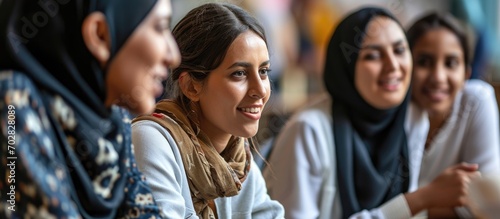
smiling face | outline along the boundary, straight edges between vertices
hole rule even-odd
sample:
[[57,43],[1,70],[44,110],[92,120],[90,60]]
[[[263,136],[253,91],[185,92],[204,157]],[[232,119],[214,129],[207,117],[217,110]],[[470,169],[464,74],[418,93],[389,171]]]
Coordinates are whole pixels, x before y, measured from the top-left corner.
[[124,106],[133,112],[141,114],[151,112],[154,108],[155,102],[155,98],[163,93],[163,85],[160,83],[167,78],[168,68],[178,65],[180,57],[176,42],[173,38],[169,29],[171,13],[170,0],[159,0],[150,13],[135,30],[110,64],[106,79],[107,91],[106,104],[116,104]]
[[363,41],[355,67],[355,85],[362,98],[372,106],[378,109],[387,109],[395,107],[403,101],[409,87],[411,74],[412,62],[406,38],[404,32],[396,22],[389,18],[379,16],[371,20],[366,29],[366,35]]
[[231,44],[222,62],[215,70],[211,71],[202,85],[201,91],[199,94],[199,104],[201,109],[200,122],[200,127],[209,137],[214,142],[226,145],[231,135],[242,137],[252,137],[257,133],[259,120],[261,116],[262,111],[270,96],[270,82],[268,78],[269,65],[269,56],[266,44],[264,40],[252,31],[247,31],[240,34]]
[[464,53],[458,38],[454,33],[445,28],[441,27],[428,31],[416,40],[413,51],[414,62],[412,95],[415,102],[420,106],[428,111],[430,115],[447,115],[451,110],[455,98],[458,92],[463,88],[465,80],[467,77],[467,69],[464,60]]

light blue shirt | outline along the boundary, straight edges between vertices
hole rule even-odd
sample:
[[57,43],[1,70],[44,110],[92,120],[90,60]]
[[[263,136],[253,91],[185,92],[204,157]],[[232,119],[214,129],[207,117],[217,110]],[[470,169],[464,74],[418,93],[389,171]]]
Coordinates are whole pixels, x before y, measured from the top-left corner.
[[[153,191],[154,198],[165,214],[170,218],[186,218],[193,219],[198,218],[194,210],[188,182],[179,150],[174,140],[168,131],[155,122],[145,120],[136,122],[132,126],[132,139],[138,167],[146,177]],[[271,200],[267,194],[266,185],[259,169],[255,163],[253,163],[246,179],[242,184],[242,188],[237,196],[220,198],[215,199],[218,217],[222,219],[265,219],[284,218],[284,210],[281,204],[276,201]]]

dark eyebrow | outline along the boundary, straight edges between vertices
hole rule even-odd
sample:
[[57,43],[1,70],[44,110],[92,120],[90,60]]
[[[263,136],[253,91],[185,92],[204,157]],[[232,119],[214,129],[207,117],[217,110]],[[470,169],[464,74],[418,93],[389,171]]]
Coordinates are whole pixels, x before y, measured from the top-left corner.
[[[251,64],[247,62],[235,62],[235,63],[228,67],[227,69],[230,69],[236,67],[242,67],[247,68],[252,67],[252,64]],[[260,67],[267,65],[269,65],[270,61],[269,60],[262,62],[260,65]]]
[[422,57],[425,58],[429,58],[433,59],[434,57],[434,56],[431,52],[419,51],[421,52],[417,52],[417,55],[416,53],[415,57],[422,58]]
[[[361,48],[361,50],[366,49],[370,49],[377,50],[382,49],[383,46],[376,44],[368,44],[370,45],[366,45]],[[395,41],[397,42],[392,43],[392,46],[397,46],[402,45],[404,41],[401,39],[399,40]]]

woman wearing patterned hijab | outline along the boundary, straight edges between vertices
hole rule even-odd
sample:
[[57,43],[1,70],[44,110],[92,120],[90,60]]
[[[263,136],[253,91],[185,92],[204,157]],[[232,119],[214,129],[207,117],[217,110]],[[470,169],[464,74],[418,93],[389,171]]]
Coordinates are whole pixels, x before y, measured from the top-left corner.
[[[270,165],[264,172],[270,196],[281,202],[285,207],[287,218],[409,218],[424,209],[446,205],[434,199],[442,184],[447,185],[445,180],[466,180],[459,177],[455,178],[446,174],[425,188],[412,193],[417,188],[418,169],[420,164],[418,147],[423,145],[421,140],[407,141],[405,130],[405,118],[409,95],[412,61],[404,31],[395,18],[388,11],[378,8],[363,8],[349,15],[341,21],[334,33],[328,46],[324,74],[325,85],[328,92],[297,113],[284,128],[278,137],[269,161]],[[456,187],[451,187],[457,197],[463,198],[462,188],[458,182]],[[458,203],[460,199],[449,199]]]
[[2,194],[9,194],[6,198],[2,198],[0,212],[2,218],[40,217],[45,218],[82,218],[149,217],[160,214],[145,179],[136,168],[131,142],[128,112],[115,105],[119,105],[136,113],[148,113],[153,109],[155,97],[162,93],[161,81],[165,79],[169,67],[177,65],[179,61],[178,49],[169,30],[171,9],[169,0],[54,0],[33,2],[25,0],[4,0],[0,6],[0,111],[2,163],[15,165],[15,171],[0,167],[0,186]]

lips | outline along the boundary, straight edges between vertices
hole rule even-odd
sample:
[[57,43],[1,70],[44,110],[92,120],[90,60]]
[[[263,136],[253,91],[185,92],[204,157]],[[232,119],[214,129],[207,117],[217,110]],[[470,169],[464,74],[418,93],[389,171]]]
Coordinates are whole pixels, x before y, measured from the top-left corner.
[[262,105],[256,105],[254,106],[238,107],[237,110],[243,114],[243,115],[252,120],[259,120],[261,116]]
[[163,86],[162,82],[167,79],[167,74],[161,73],[156,73],[154,74],[153,75],[153,79],[154,83],[153,90],[155,97],[162,95],[164,87]]
[[424,95],[430,100],[434,102],[439,102],[445,100],[449,97],[449,90],[445,88],[424,88],[423,91]]
[[243,112],[255,114],[260,113],[260,107],[252,107],[250,108],[236,108],[239,110]]
[[378,85],[382,87],[384,90],[391,91],[396,91],[399,87],[402,81],[401,77],[390,77],[392,78],[388,78],[382,79],[378,81]]

